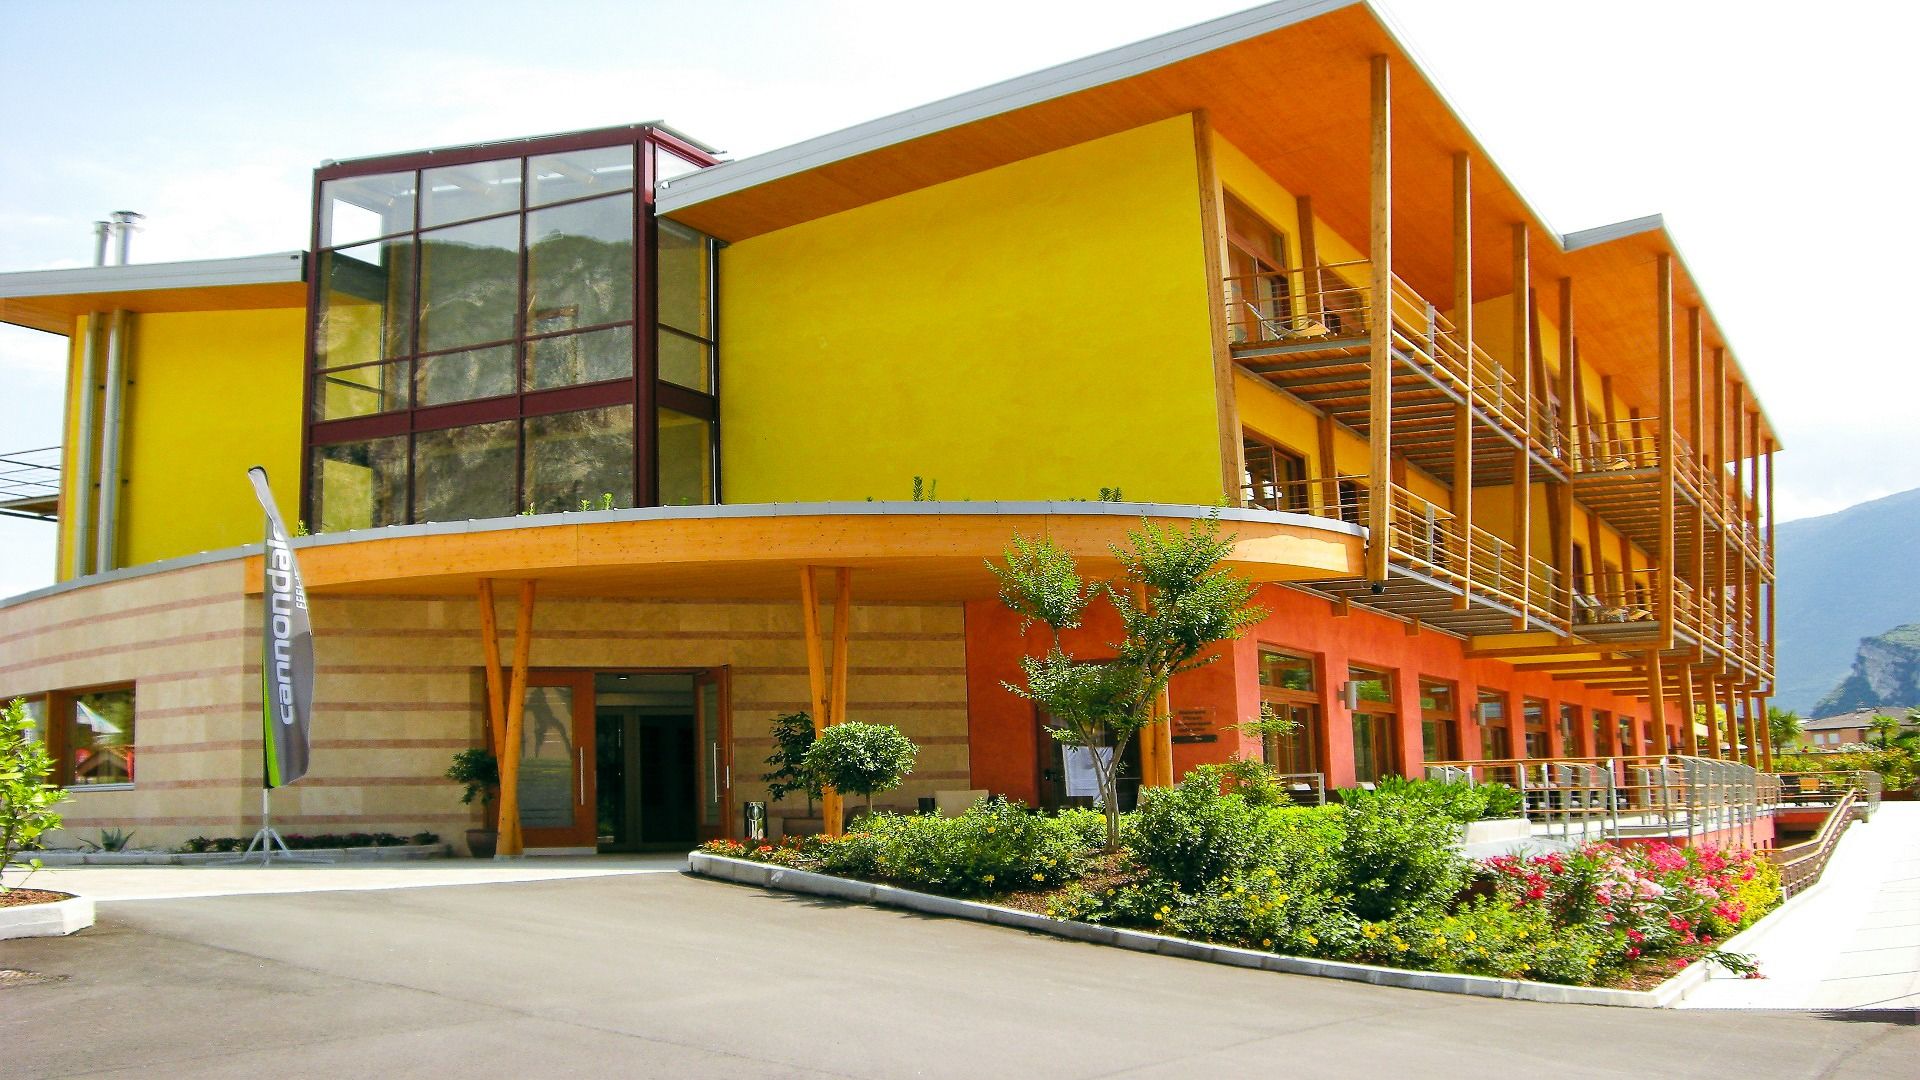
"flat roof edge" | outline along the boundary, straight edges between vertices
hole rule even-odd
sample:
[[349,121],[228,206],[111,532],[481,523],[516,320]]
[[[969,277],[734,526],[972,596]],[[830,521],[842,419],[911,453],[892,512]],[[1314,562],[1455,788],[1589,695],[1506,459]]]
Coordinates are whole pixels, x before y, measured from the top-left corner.
[[288,251],[258,255],[217,259],[0,273],[0,299],[147,291],[168,289],[288,283],[305,281],[306,252]]
[[1366,0],[1279,0],[1267,4],[979,88],[834,132],[665,181],[656,189],[656,211],[663,215],[808,170],[1099,85],[1127,78],[1344,8],[1363,4]]
[[1665,228],[1664,216],[1659,213],[1564,234],[1561,239],[1563,250],[1568,253],[1637,235],[1660,231]]

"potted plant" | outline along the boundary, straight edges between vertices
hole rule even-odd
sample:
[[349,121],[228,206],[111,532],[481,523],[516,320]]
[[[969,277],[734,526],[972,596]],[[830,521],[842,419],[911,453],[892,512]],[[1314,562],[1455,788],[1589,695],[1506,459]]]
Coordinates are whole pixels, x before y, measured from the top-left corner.
[[819,735],[803,757],[806,768],[821,783],[843,794],[865,796],[867,815],[872,815],[872,795],[899,787],[917,759],[917,746],[893,726],[848,722],[829,727]]
[[804,711],[776,716],[771,724],[775,752],[764,760],[776,768],[760,777],[768,784],[770,801],[777,803],[789,795],[799,793],[807,800],[805,816],[782,816],[781,827],[782,835],[802,835],[818,833],[824,829],[824,820],[816,814],[815,803],[822,795],[821,780],[806,767],[805,755],[815,741],[815,732],[811,716]]
[[474,858],[492,858],[495,853],[498,835],[495,807],[500,785],[497,759],[491,751],[483,748],[468,748],[457,753],[446,775],[447,779],[464,785],[462,803],[469,806],[477,797],[482,801],[485,826],[466,830],[466,838],[471,853]]

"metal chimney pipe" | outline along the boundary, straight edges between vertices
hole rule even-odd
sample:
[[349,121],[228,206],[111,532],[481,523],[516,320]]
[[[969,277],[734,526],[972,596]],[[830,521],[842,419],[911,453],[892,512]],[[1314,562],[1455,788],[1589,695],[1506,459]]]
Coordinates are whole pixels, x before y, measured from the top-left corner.
[[123,440],[128,337],[131,329],[131,316],[126,310],[116,310],[109,316],[99,471],[98,511],[95,526],[95,574],[117,568],[118,508]]
[[126,265],[128,260],[131,233],[138,227],[137,222],[143,219],[144,215],[130,211],[115,211],[110,216],[114,224],[117,235],[116,265]]
[[[68,532],[71,578],[84,577],[88,573],[92,546],[90,524],[93,513],[94,447],[96,432],[97,394],[99,379],[99,356],[103,333],[103,317],[98,313],[88,313],[80,358],[80,396],[76,445],[74,449],[74,475],[66,480],[71,495],[66,504],[72,509]],[[100,222],[100,256],[105,259],[105,222]]]
[[95,244],[94,263],[96,267],[106,265],[109,243],[109,238],[112,231],[112,225],[107,221],[102,220],[94,222]]

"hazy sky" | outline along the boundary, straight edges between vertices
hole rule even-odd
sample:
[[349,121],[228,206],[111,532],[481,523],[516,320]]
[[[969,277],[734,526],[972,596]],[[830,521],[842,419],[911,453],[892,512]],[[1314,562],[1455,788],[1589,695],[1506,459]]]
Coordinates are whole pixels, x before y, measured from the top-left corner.
[[[91,261],[91,222],[118,208],[147,213],[134,261],[219,257],[304,247],[313,167],[324,159],[658,119],[742,157],[1249,6],[1244,0],[1056,2],[996,0],[940,5],[863,0],[710,0],[706,3],[304,2],[0,2],[0,271],[78,266]],[[1920,429],[1908,415],[1920,391],[1920,336],[1899,327],[1920,291],[1920,214],[1911,195],[1916,74],[1910,53],[1920,8],[1850,0],[1824,4],[1629,0],[1584,4],[1512,0],[1390,0],[1385,6],[1484,143],[1557,230],[1573,230],[1663,212],[1785,443],[1777,480],[1782,519],[1820,513],[1920,484]],[[64,339],[0,326],[0,451],[57,443]],[[0,518],[0,597],[52,581],[52,526]]]

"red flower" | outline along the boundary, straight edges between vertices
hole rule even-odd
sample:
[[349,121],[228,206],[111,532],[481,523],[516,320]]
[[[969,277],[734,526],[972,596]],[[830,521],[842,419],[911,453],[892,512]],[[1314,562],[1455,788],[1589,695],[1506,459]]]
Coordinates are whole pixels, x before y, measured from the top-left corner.
[[1641,955],[1641,951],[1636,947],[1629,947],[1625,952],[1625,956],[1629,959],[1637,958]]
[[1630,929],[1626,931],[1626,937],[1636,945],[1642,943],[1646,940],[1645,935],[1635,930]]

